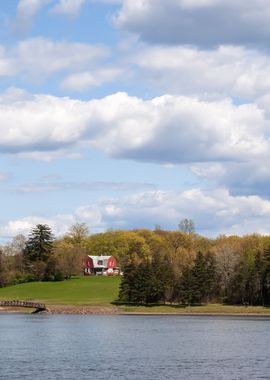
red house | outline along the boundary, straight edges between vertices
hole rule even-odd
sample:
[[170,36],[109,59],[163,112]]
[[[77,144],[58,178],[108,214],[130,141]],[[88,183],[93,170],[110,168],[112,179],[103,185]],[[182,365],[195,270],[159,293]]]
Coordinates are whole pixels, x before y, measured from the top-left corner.
[[87,256],[85,262],[84,275],[119,275],[120,273],[116,260],[113,256]]

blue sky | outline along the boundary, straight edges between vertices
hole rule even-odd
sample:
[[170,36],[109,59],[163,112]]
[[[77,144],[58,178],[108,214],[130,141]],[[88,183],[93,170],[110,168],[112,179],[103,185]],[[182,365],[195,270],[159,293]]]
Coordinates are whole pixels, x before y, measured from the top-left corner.
[[270,65],[269,45],[270,35],[270,6],[267,0],[250,0],[247,4],[241,0],[111,0],[11,0],[2,2],[0,16],[0,180],[1,201],[0,240],[8,239],[20,233],[27,234],[32,226],[38,223],[49,223],[56,235],[63,235],[71,225],[77,222],[85,222],[93,233],[112,228],[154,228],[156,224],[167,229],[175,229],[182,218],[192,218],[199,233],[209,236],[223,234],[270,233],[270,201],[269,197],[270,173],[269,163]]

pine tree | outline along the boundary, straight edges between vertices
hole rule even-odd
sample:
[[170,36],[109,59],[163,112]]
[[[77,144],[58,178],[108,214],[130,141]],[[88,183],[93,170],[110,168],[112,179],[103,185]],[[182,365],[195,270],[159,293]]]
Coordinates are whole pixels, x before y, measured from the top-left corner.
[[208,301],[210,290],[210,280],[209,280],[213,275],[211,271],[211,266],[209,269],[208,266],[208,261],[206,257],[200,252],[199,251],[196,257],[194,267],[192,268],[193,278],[194,276],[193,293],[193,302],[196,303],[200,303],[206,300]]
[[194,303],[194,299],[196,299],[197,295],[194,288],[195,281],[192,268],[186,267],[183,272],[181,278],[179,285],[176,290],[176,297],[181,303],[190,305]]
[[149,278],[149,294],[146,302],[158,302],[162,301],[165,302],[166,298],[166,294],[168,290],[172,287],[173,277],[173,272],[170,264],[168,259],[159,253],[155,253],[151,262],[148,266]]
[[254,257],[253,264],[252,268],[250,272],[249,284],[248,288],[249,292],[249,303],[252,305],[263,305],[264,303],[263,292],[263,286],[265,274],[264,262],[263,255],[261,251],[257,250]]
[[216,264],[214,256],[210,253],[204,255],[200,252],[198,252],[193,267],[189,268],[190,267],[185,268],[182,274],[178,290],[178,299],[184,303],[193,304],[205,302],[209,302],[213,296],[215,292],[217,273]]
[[238,264],[235,270],[235,274],[232,280],[231,287],[231,293],[229,299],[230,302],[234,303],[238,303],[249,305],[259,304],[263,303],[263,286],[265,274],[264,262],[259,251],[255,253],[253,249],[248,249],[243,252],[241,256]]
[[204,298],[205,298],[208,303],[214,296],[218,294],[220,290],[217,281],[218,276],[217,273],[217,264],[215,256],[211,253],[210,252],[205,256],[206,272],[206,282]]
[[41,261],[46,262],[50,256],[52,252],[53,240],[53,235],[51,229],[48,225],[42,224],[38,224],[32,230],[26,242],[25,247],[23,252],[24,260],[27,262],[34,262]]
[[4,264],[3,252],[0,249],[0,287],[3,287],[6,283],[6,274]]
[[137,293],[135,288],[136,284],[136,276],[137,268],[135,264],[131,262],[130,262],[123,268],[124,270],[124,274],[121,280],[121,282],[119,292],[119,300],[123,302],[127,302],[129,303],[136,302],[137,297]]
[[270,246],[269,246],[265,248],[263,255],[263,267],[261,275],[262,285],[262,301],[263,305],[269,305],[270,303]]

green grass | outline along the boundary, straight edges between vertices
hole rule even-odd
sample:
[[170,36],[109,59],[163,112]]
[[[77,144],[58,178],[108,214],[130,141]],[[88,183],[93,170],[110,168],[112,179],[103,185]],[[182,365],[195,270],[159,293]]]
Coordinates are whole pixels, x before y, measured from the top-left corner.
[[127,305],[121,306],[122,312],[137,313],[151,313],[188,314],[251,314],[255,314],[270,315],[270,308],[266,307],[258,306],[236,306],[217,304],[207,304],[209,305],[195,306],[175,306],[165,305],[143,306],[133,306]]
[[[119,286],[121,279],[118,277],[100,277],[75,277],[70,280],[61,282],[36,282],[17,285],[4,288],[0,288],[0,300],[37,300],[44,303],[48,306],[53,305],[63,305],[80,306],[84,305],[103,306],[111,305],[117,299]],[[173,305],[134,306],[132,305],[119,305],[119,310],[125,313],[146,313],[191,314],[239,314],[266,314],[270,315],[270,308],[258,306],[235,306],[216,304],[211,304],[203,306],[194,306],[188,307]]]
[[94,276],[92,277],[76,277],[66,281],[58,282],[34,282],[11,286],[0,289],[0,300],[36,300],[43,302],[47,305],[108,305],[117,299],[120,281],[120,277],[104,277]]

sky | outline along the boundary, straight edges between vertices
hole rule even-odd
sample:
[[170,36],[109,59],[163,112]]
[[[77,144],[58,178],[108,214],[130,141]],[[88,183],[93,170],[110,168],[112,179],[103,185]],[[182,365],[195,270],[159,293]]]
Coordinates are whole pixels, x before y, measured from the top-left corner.
[[86,223],[91,233],[115,229],[153,228],[157,225],[164,229],[176,229],[183,218],[193,219],[197,233],[208,236],[256,233],[270,234],[270,50],[270,4],[268,0],[101,0],[0,0],[0,241],[8,240],[20,233],[27,235],[33,226],[39,223],[48,223],[56,236],[62,236],[74,223]]

